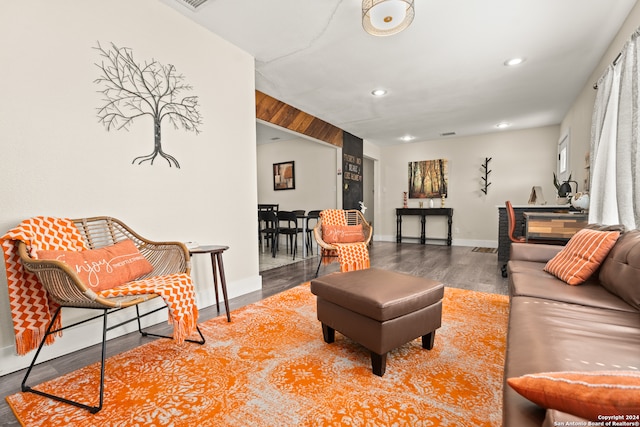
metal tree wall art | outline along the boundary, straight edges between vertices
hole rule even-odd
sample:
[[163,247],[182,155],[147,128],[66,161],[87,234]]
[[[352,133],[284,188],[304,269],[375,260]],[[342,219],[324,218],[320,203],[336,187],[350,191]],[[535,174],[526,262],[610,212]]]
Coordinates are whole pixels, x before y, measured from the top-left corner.
[[163,151],[161,141],[161,124],[166,118],[176,130],[180,127],[199,134],[198,126],[202,124],[202,118],[198,110],[198,96],[183,96],[183,93],[192,90],[191,86],[185,83],[183,75],[177,73],[173,65],[163,65],[153,59],[149,62],[137,63],[130,48],[120,48],[112,43],[110,49],[104,49],[99,42],[96,48],[103,58],[100,63],[94,64],[101,70],[101,76],[94,81],[104,87],[101,91],[105,104],[97,110],[99,121],[109,130],[128,129],[132,122],[139,117],[152,116],[154,125],[154,148],[152,153],[134,158],[131,164],[140,164],[149,161],[152,166],[157,156],[165,159],[171,168],[172,164],[180,168],[179,162],[172,156]]

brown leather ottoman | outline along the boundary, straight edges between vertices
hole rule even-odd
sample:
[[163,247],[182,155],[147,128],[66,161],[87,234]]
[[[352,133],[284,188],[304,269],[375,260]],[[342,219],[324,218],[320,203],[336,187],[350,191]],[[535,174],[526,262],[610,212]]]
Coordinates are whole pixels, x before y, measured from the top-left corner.
[[317,316],[322,324],[324,340],[329,344],[335,340],[335,329],[371,351],[372,370],[374,374],[381,376],[385,373],[387,352],[416,338],[422,337],[422,348],[433,349],[435,330],[441,326],[442,300],[444,293],[444,286],[436,281],[395,272],[371,268],[363,270],[328,275],[311,280],[311,292],[317,296]]

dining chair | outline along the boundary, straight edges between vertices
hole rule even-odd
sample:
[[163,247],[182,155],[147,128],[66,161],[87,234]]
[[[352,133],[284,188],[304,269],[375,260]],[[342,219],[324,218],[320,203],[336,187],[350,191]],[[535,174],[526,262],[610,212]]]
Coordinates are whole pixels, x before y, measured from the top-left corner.
[[293,259],[295,260],[297,245],[297,236],[299,232],[301,232],[297,224],[297,215],[291,211],[277,211],[277,217],[278,221],[277,224],[278,234],[286,235],[287,247],[287,253],[289,253],[289,244],[291,243]]
[[292,210],[292,212],[296,215],[297,221],[296,220],[297,233],[301,235],[305,232],[305,227],[301,226],[302,223],[306,226],[307,217],[306,216],[306,211],[304,210]]
[[273,210],[262,210],[258,212],[259,222],[259,230],[261,249],[263,249],[263,242],[262,237],[263,235],[268,247],[270,240],[272,257],[276,258],[276,252],[278,248],[278,235],[279,233],[277,212]]
[[320,218],[320,212],[323,210],[313,210],[308,212],[306,219],[307,244],[307,248],[309,253],[313,254],[313,238],[312,240],[313,229],[319,220]]

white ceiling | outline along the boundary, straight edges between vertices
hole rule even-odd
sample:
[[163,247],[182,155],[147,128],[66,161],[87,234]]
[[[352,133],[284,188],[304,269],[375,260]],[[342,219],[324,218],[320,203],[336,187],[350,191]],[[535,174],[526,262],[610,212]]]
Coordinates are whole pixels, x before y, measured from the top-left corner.
[[[408,29],[394,36],[377,37],[367,34],[361,26],[361,0],[209,0],[194,12],[180,0],[160,0],[176,10],[254,56],[256,63],[256,89],[380,146],[401,144],[400,137],[409,133],[419,141],[441,138],[441,133],[454,132],[459,136],[494,132],[496,124],[503,121],[511,123],[511,130],[559,124],[579,93],[637,0],[415,0],[415,19]],[[504,60],[521,55],[527,60],[516,68],[503,66]],[[377,88],[388,89],[388,95],[375,99],[370,92]],[[272,129],[262,133],[273,137]]]

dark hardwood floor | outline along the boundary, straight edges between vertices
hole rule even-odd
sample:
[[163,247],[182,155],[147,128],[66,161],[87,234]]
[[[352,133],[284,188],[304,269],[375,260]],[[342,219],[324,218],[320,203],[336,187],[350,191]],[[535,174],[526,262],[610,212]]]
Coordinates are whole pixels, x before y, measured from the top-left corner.
[[[455,247],[402,243],[374,242],[370,249],[371,267],[397,271],[441,281],[447,286],[492,293],[507,294],[507,280],[501,276],[500,266],[495,253],[473,252],[471,247]],[[231,311],[293,287],[310,280],[314,277],[318,261],[316,257],[262,272],[264,289],[230,300]],[[98,345],[47,362],[32,373],[28,383],[32,385],[54,378],[100,360],[100,346]],[[0,377],[0,426],[19,425],[4,397],[20,391],[20,384],[26,371],[23,370]],[[138,333],[135,333],[109,340],[107,347],[107,356],[117,354],[142,344],[150,339],[141,337]],[[200,311],[200,321],[204,321],[225,313],[218,313],[214,306]],[[338,271],[338,265],[335,263],[328,266],[321,266],[320,275]],[[171,331],[164,325],[157,325],[154,329]]]

